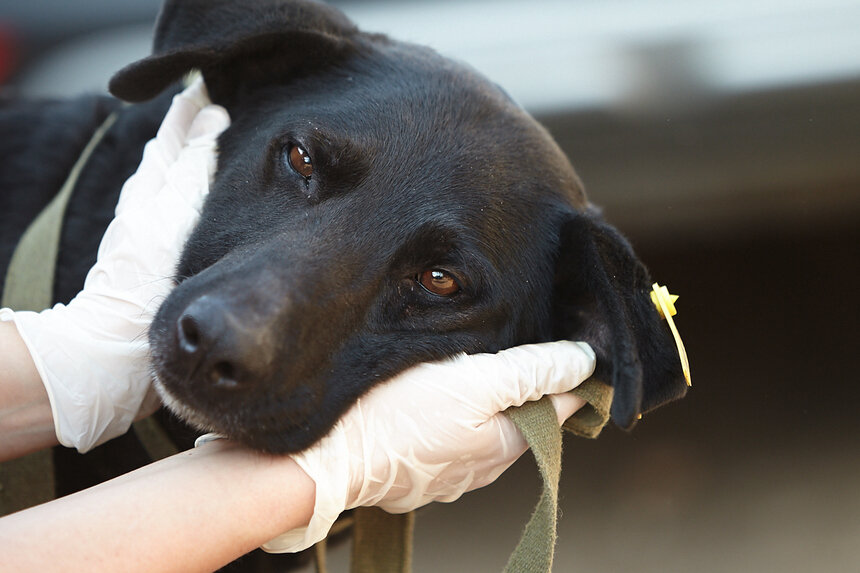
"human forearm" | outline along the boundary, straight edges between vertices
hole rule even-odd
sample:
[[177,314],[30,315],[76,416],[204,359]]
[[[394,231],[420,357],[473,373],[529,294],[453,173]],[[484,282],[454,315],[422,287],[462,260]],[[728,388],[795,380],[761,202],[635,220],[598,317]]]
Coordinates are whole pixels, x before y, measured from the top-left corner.
[[46,447],[57,444],[49,398],[31,357],[13,322],[0,322],[0,385],[0,460],[10,459]]
[[212,571],[285,531],[306,525],[313,511],[314,483],[290,458],[269,456],[250,451],[231,442],[217,441],[166,459],[88,490],[0,519],[0,550],[5,566],[17,571],[74,571],[89,570],[158,571]]

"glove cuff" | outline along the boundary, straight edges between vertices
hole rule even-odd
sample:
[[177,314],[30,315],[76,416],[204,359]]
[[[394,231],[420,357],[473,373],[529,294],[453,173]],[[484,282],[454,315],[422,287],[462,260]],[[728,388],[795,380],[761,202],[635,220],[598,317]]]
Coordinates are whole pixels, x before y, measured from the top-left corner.
[[350,455],[340,421],[329,435],[307,450],[293,456],[297,464],[312,478],[316,485],[314,511],[308,526],[292,530],[281,535],[262,545],[263,550],[270,553],[296,552],[309,548],[326,537],[335,521],[346,508],[350,480],[349,473],[349,464],[344,462]]

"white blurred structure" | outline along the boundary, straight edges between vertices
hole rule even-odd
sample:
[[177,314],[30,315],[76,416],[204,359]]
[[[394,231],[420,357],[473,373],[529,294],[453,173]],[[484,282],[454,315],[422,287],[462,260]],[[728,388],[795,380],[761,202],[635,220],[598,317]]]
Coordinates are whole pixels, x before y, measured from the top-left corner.
[[[515,99],[534,113],[556,113],[582,109],[613,108],[646,112],[669,106],[675,108],[693,106],[719,95],[839,81],[860,78],[860,0],[723,0],[719,2],[680,0],[490,0],[413,2],[371,0],[341,3],[341,8],[365,30],[384,32],[398,38],[432,46],[445,55],[466,61],[503,86]],[[51,94],[103,89],[111,72],[149,52],[152,23],[99,32],[69,44],[31,70],[20,84],[27,94]],[[60,26],[60,3],[52,12],[43,12],[38,26]],[[64,11],[78,9],[76,23],[87,16],[86,2],[65,3]],[[154,11],[156,1],[138,2]],[[22,2],[13,12],[26,17]],[[89,4],[92,11],[105,3],[100,1]]]
[[[489,0],[345,0],[336,2],[361,28],[433,47],[442,54],[467,62],[495,81],[549,127],[582,176],[593,200],[606,208],[608,217],[630,234],[660,240],[724,237],[857,220],[860,215],[860,161],[860,0]],[[148,53],[159,0],[75,0],[43,0],[0,9],[0,19],[15,23],[35,36],[56,37],[85,29],[102,31],[79,34],[30,67],[17,85],[23,95],[69,95],[87,91],[104,91],[111,73]]]

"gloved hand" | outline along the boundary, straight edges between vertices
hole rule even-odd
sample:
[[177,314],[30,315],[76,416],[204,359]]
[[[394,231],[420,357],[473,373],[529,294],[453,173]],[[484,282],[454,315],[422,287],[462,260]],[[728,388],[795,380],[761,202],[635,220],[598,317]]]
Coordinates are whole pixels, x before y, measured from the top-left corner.
[[560,424],[584,404],[584,400],[567,393],[591,375],[596,361],[589,345],[564,341],[516,347],[494,354],[461,355],[446,361],[417,365],[376,388],[360,399],[319,443],[292,457],[316,484],[315,512],[308,526],[283,534],[262,546],[268,552],[292,552],[305,549],[325,537],[342,510],[373,504],[393,513],[407,512],[433,501],[451,502],[466,492],[491,483],[527,449],[526,442],[514,425],[501,411],[551,394]]
[[230,124],[226,110],[211,103],[201,78],[176,96],[155,138],[147,143],[140,166],[123,187],[115,215],[100,244],[97,262],[87,275],[83,290],[67,305],[58,304],[40,313],[0,310],[0,320],[13,320],[30,352],[49,396],[58,442],[83,452],[126,431],[137,415],[150,413],[158,407],[158,398],[151,389],[146,331],[160,303],[174,285],[172,278],[183,245],[197,219],[215,167],[217,136]]

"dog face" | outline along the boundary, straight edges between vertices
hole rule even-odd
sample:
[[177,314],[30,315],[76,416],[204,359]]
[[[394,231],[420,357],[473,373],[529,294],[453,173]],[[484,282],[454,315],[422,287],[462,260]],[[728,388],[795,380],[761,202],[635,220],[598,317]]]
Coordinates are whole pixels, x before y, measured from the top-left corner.
[[154,55],[121,71],[111,83],[115,94],[134,101],[150,98],[191,67],[201,68],[214,100],[228,107],[234,122],[221,138],[217,175],[198,226],[187,243],[177,273],[182,280],[161,307],[150,331],[155,371],[165,403],[191,422],[270,452],[298,451],[319,439],[356,399],[374,385],[414,364],[462,352],[492,352],[521,343],[567,338],[591,342],[598,354],[598,376],[615,385],[614,420],[629,428],[639,412],[682,394],[684,386],[671,338],[647,298],[651,282],[625,241],[590,208],[573,169],[547,133],[496,86],[469,69],[422,48],[359,32],[339,13],[319,3],[270,1],[240,10],[230,2],[168,2],[159,18]]

